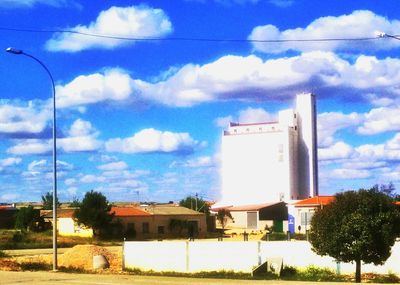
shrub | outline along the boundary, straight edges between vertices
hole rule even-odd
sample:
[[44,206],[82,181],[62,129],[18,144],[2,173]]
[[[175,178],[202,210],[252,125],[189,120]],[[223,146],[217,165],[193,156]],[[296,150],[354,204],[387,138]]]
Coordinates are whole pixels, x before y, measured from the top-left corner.
[[292,266],[285,266],[282,268],[281,275],[281,279],[288,279],[290,280],[295,278],[298,272],[296,268]]
[[283,233],[276,232],[272,232],[272,233],[265,234],[262,238],[262,240],[268,240],[267,237],[268,234],[269,236],[269,241],[282,241],[287,240],[287,234]]
[[398,283],[400,282],[400,278],[396,275],[392,273],[389,273],[385,275],[375,275],[372,279],[368,280],[373,283]]
[[5,252],[0,250],[0,258],[8,257],[8,256]]
[[313,266],[309,266],[304,270],[299,271],[296,275],[296,280],[309,281],[339,281],[343,280],[343,277],[337,274],[331,270],[327,268],[320,268]]
[[44,271],[51,270],[52,266],[49,264],[41,262],[23,262],[25,263],[21,263],[20,266],[23,271],[39,271],[46,270]]

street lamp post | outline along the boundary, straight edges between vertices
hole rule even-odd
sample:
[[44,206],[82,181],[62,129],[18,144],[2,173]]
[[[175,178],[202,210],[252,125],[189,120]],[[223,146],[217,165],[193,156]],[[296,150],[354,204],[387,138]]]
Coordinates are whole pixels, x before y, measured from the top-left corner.
[[53,128],[52,132],[53,146],[53,271],[56,271],[58,266],[57,265],[57,202],[56,204],[57,198],[57,170],[56,161],[57,157],[56,148],[56,101],[55,94],[56,96],[54,80],[49,70],[44,63],[37,58],[29,54],[28,54],[21,50],[14,48],[10,47],[6,49],[6,52],[17,55],[24,55],[34,60],[40,64],[45,70],[49,76],[51,81],[52,86],[53,104]]

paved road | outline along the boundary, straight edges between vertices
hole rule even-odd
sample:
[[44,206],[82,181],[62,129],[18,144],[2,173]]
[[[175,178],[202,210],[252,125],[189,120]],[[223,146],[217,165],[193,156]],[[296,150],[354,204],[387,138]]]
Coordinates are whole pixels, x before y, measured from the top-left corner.
[[283,285],[307,284],[314,285],[320,285],[324,284],[335,285],[349,285],[355,283],[319,282],[280,281],[272,280],[273,281],[240,280],[216,279],[209,279],[165,277],[125,275],[99,274],[80,274],[56,272],[14,272],[0,271],[0,284],[14,285],[27,284],[32,285],[36,284],[45,285],[63,284],[68,285],[74,285],[78,284],[89,285],[110,285],[114,284],[155,285],[153,284],[162,285],[223,285],[229,284],[242,285],[270,285],[274,284]]

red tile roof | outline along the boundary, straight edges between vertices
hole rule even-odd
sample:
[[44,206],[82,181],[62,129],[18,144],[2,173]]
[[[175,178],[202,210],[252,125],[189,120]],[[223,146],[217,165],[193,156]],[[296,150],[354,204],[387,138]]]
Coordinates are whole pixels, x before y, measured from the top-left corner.
[[131,207],[112,207],[110,212],[113,213],[115,213],[115,217],[122,217],[141,216],[151,216],[151,214],[147,212],[141,210],[137,208]]
[[300,201],[294,204],[296,206],[314,206],[325,205],[329,204],[334,201],[335,197],[333,196],[313,196],[315,197],[308,198]]

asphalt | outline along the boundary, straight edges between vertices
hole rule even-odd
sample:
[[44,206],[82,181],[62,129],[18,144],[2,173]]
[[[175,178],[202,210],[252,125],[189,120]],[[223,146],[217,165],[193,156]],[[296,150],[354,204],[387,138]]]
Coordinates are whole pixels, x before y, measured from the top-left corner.
[[50,285],[57,284],[74,285],[78,284],[89,285],[106,285],[119,284],[123,285],[127,284],[142,285],[188,285],[224,285],[228,284],[247,285],[272,285],[270,284],[287,285],[301,284],[308,285],[320,285],[324,284],[335,285],[342,285],[353,284],[355,283],[331,282],[311,282],[289,281],[265,280],[252,280],[212,279],[206,278],[202,279],[196,278],[171,277],[155,276],[142,276],[122,274],[83,274],[56,272],[16,272],[0,271],[0,284],[15,285],[31,284]]

